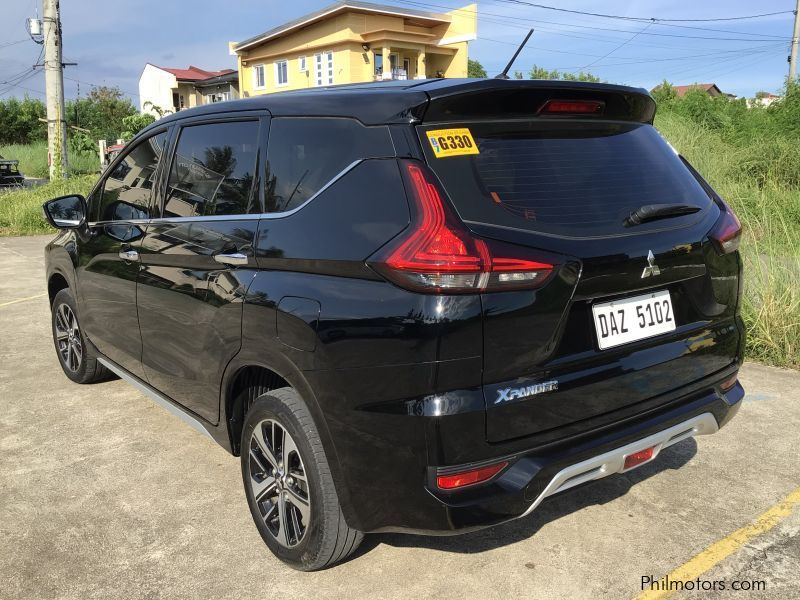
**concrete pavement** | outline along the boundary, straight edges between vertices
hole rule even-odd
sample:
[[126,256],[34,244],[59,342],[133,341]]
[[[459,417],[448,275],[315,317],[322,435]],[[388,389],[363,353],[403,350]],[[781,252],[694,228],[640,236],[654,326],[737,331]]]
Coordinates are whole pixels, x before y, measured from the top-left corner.
[[[617,475],[556,497],[527,518],[475,534],[451,538],[386,535],[369,536],[358,554],[348,562],[320,573],[299,573],[286,568],[267,551],[251,521],[243,493],[237,460],[120,380],[81,387],[62,375],[51,341],[42,252],[48,237],[0,238],[0,598],[342,598],[632,598],[639,594],[642,575],[662,577],[708,546],[750,522],[800,486],[800,373],[746,364],[740,377],[749,394],[737,418],[716,435],[689,440],[665,450],[656,461],[625,475]],[[795,512],[702,575],[706,579],[766,581],[766,591],[738,593],[747,598],[800,597],[800,516]]]

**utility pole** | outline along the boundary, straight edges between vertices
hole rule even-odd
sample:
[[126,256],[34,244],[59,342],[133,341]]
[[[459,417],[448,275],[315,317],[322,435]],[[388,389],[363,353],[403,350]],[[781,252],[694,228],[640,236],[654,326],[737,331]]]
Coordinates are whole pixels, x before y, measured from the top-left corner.
[[48,137],[49,172],[51,179],[66,177],[68,170],[63,76],[62,37],[59,7],[59,0],[43,0],[44,68],[45,72]]
[[789,74],[789,80],[794,82],[797,72],[798,50],[798,45],[800,42],[800,0],[797,0],[794,15],[794,26],[791,46]]

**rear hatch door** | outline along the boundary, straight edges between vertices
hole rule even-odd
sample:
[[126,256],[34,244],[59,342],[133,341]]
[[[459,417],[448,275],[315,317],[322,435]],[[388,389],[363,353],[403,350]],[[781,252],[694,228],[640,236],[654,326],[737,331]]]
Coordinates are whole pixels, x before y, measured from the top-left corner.
[[[720,370],[734,362],[740,340],[733,321],[738,289],[738,257],[719,257],[706,237],[721,213],[717,205],[677,155],[652,126],[640,100],[627,102],[616,92],[585,93],[581,98],[601,102],[600,114],[543,114],[541,109],[550,98],[537,88],[526,103],[518,92],[511,105],[488,91],[467,105],[449,98],[449,111],[433,103],[428,115],[440,119],[417,127],[427,161],[441,181],[461,218],[474,233],[560,256],[558,274],[540,290],[484,294],[484,389],[487,405],[487,438],[493,442],[533,435],[556,438],[615,421],[660,406],[675,396],[669,394]],[[639,208],[650,205],[674,207],[668,216],[636,222]],[[459,141],[475,150],[441,156],[441,145]],[[559,89],[552,96],[563,99],[574,96]],[[526,116],[521,108],[528,104],[532,107]]]

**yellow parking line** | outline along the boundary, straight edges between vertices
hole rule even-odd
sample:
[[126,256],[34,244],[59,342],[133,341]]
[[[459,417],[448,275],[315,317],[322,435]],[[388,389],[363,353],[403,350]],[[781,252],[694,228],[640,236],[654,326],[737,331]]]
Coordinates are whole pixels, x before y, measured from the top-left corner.
[[678,590],[661,590],[666,581],[694,581],[754,538],[767,532],[791,514],[800,504],[800,486],[778,503],[769,509],[752,522],[713,544],[673,571],[660,581],[656,589],[643,591],[635,600],[649,600],[664,599],[669,597]]
[[28,297],[18,299],[10,301],[4,303],[0,303],[0,307],[3,307],[18,303],[23,302],[30,300],[39,298],[47,295],[47,292]]

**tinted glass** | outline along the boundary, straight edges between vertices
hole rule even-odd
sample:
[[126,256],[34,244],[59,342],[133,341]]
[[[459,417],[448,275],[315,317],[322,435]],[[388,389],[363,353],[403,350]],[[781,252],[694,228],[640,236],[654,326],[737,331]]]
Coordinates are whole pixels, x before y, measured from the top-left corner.
[[393,148],[386,126],[366,127],[352,119],[324,118],[275,118],[271,123],[265,176],[266,186],[266,212],[281,212],[293,209],[303,204],[355,160],[393,156]]
[[[624,219],[639,207],[649,204],[685,204],[705,209],[712,205],[712,201],[669,146],[652,126],[639,124],[517,121],[467,124],[478,146],[479,154],[435,158],[425,135],[422,140],[429,163],[441,178],[463,219],[574,237],[600,236],[630,231],[624,227]],[[675,226],[694,221],[700,216],[696,214],[646,223],[636,227],[636,232]]]
[[246,214],[260,211],[256,196],[252,191],[257,157],[259,121],[239,121],[185,127],[181,131],[171,169],[164,213],[164,217],[181,217]]
[[145,139],[129,150],[108,175],[103,186],[98,209],[97,221],[109,221],[139,219],[147,219],[153,217],[152,210],[154,201],[152,191],[155,181],[155,173],[166,142],[166,132],[162,132]]

